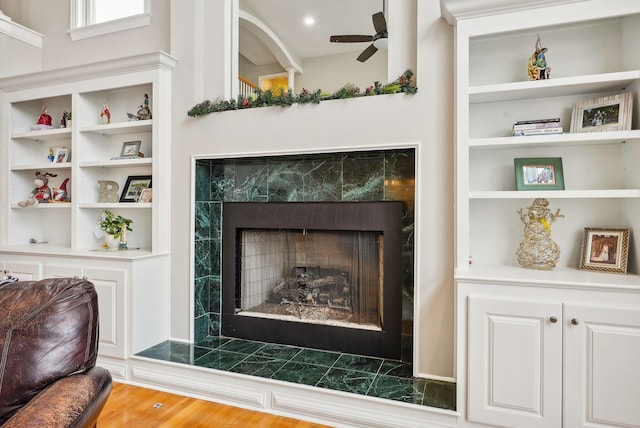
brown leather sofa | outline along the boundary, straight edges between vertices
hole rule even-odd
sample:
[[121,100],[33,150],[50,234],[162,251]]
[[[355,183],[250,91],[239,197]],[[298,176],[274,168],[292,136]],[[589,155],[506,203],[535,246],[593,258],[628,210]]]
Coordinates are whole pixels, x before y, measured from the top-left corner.
[[98,304],[96,291],[92,283],[84,279],[64,278],[51,278],[38,281],[21,281],[0,285],[0,424],[1,428],[50,427],[93,427],[111,391],[112,379],[108,371],[95,365],[98,351]]

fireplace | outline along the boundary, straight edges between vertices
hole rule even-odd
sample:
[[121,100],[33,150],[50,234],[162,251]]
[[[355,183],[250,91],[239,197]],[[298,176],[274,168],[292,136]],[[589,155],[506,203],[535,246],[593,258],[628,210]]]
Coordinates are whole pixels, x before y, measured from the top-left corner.
[[402,202],[385,202],[224,203],[222,231],[222,308],[221,329],[224,336],[396,359],[401,357],[401,306]]

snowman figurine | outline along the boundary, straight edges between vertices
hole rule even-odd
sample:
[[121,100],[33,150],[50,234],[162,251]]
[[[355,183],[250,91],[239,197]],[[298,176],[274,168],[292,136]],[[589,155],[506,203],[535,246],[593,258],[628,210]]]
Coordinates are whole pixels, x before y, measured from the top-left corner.
[[551,225],[557,218],[565,216],[560,214],[559,208],[554,215],[548,208],[549,202],[543,198],[536,198],[525,212],[521,209],[517,211],[521,220],[524,224],[524,237],[516,251],[517,258],[520,265],[526,268],[533,268],[543,270],[549,270],[555,268],[560,256],[560,250],[558,245],[551,238]]

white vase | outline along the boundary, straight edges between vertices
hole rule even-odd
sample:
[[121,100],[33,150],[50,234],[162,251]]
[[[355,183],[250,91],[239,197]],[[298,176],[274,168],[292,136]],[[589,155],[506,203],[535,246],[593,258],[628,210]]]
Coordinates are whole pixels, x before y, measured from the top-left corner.
[[105,237],[105,243],[108,251],[118,251],[120,246],[120,236],[117,237],[119,238],[115,238],[114,235],[106,234]]

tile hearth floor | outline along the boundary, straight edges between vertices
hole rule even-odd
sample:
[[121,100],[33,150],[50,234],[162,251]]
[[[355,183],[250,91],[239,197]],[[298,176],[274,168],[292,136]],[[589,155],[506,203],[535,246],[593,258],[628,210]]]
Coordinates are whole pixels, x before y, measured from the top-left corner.
[[144,357],[266,378],[392,400],[450,410],[455,410],[455,383],[418,378],[412,377],[412,364],[392,360],[360,356],[298,347],[219,337],[211,337],[195,344],[172,341],[166,341],[140,352],[136,355]]

